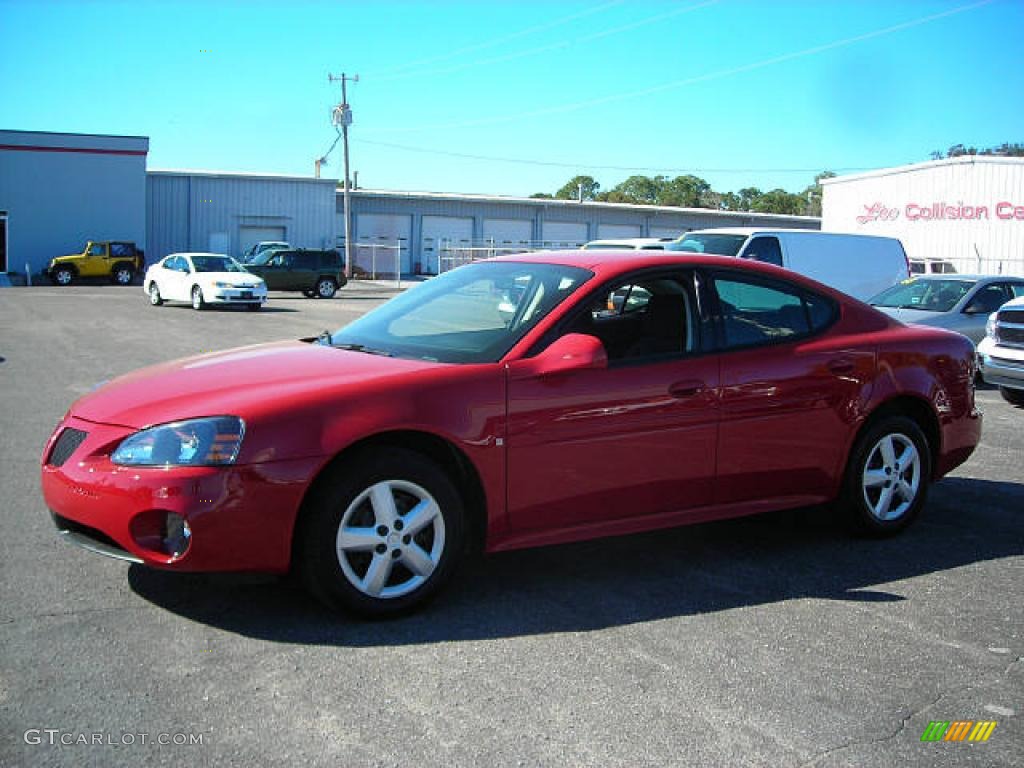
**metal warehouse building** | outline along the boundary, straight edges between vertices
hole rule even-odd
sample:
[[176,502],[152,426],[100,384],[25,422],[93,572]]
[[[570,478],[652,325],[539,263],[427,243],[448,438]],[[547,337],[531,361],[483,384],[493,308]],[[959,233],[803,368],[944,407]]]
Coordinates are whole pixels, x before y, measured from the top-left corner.
[[[372,257],[379,264],[393,264],[398,258],[403,272],[437,273],[465,259],[466,254],[483,255],[549,248],[573,248],[598,238],[676,237],[691,229],[730,226],[759,226],[818,229],[821,224],[817,218],[754,213],[596,202],[421,192],[408,192],[358,189],[352,192],[354,263],[367,270]],[[339,236],[344,233],[342,196],[339,192],[337,203]]]
[[1024,276],[1024,159],[1016,158],[967,155],[953,158],[822,180],[823,190],[822,230],[891,236],[901,239],[909,256],[914,259],[939,259],[951,262],[958,271]]
[[88,239],[133,241],[144,248],[146,237],[146,160],[150,141],[144,137],[94,135],[2,130],[0,134],[0,273],[11,271],[23,272],[27,265],[32,273],[37,273],[46,267],[52,257],[79,251]]
[[146,175],[145,202],[148,251],[146,260],[151,262],[173,252],[190,251],[208,251],[238,256],[254,243],[264,240],[286,241],[297,247],[312,248],[335,247],[336,180],[282,176],[195,171],[169,171],[153,170]]

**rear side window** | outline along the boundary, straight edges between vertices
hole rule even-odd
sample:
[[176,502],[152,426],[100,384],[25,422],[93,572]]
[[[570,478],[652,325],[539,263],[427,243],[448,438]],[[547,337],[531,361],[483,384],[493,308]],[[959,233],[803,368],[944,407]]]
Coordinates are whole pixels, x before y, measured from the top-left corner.
[[834,303],[823,297],[806,293],[796,287],[784,283],[753,280],[738,276],[716,276],[713,281],[718,300],[724,347],[729,348],[755,346],[784,342],[822,330],[831,323],[835,313]]
[[317,269],[317,254],[313,253],[296,253],[294,257],[294,267],[298,269]]
[[778,239],[774,237],[763,236],[753,238],[744,252],[743,257],[779,266],[783,266],[781,250]]

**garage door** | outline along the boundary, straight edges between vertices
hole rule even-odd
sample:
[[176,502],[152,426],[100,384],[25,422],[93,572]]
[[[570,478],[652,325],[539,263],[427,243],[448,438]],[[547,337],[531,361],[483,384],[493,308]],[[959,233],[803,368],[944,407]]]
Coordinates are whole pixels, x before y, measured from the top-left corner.
[[396,214],[356,214],[354,223],[355,239],[353,253],[354,264],[367,272],[375,271],[377,275],[394,276],[396,271],[396,260],[402,273],[411,273],[411,262],[409,248],[411,232],[411,216]]
[[443,251],[456,247],[468,247],[472,245],[473,225],[473,218],[432,216],[422,216],[422,233],[419,259],[422,271],[427,274],[439,274],[439,258],[443,255]]
[[532,238],[533,222],[529,220],[515,219],[484,219],[483,224],[483,237],[487,245],[493,244],[495,251],[499,254],[530,250],[532,245]]
[[545,221],[542,228],[545,247],[564,248],[576,248],[588,241],[588,228],[586,223]]
[[239,229],[239,251],[236,256],[244,253],[252,246],[259,242],[266,241],[286,241],[286,228],[282,226],[278,227],[267,227],[241,226]]
[[650,229],[650,237],[663,238],[677,238],[684,234],[687,230],[687,228],[682,226],[676,227],[652,227]]
[[598,239],[636,238],[641,236],[641,226],[638,224],[598,224]]

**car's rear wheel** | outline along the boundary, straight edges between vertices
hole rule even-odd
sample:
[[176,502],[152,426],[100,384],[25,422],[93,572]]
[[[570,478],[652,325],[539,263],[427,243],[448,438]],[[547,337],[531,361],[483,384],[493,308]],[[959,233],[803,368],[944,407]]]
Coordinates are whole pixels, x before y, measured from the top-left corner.
[[1019,390],[1001,386],[999,389],[1001,396],[1009,403],[1015,406],[1024,406],[1024,390]]
[[129,265],[117,265],[112,274],[112,281],[118,285],[130,285],[134,278],[134,271]]
[[148,294],[151,305],[156,306],[160,306],[163,302],[157,283],[154,281],[149,284],[148,290]]
[[320,298],[324,298],[328,299],[333,297],[337,290],[337,284],[333,279],[327,278],[322,278],[317,281],[315,289],[315,295]]
[[448,580],[456,567],[463,546],[464,515],[461,497],[451,480],[437,464],[418,453],[394,448],[367,452],[352,461],[345,461],[324,478],[310,499],[300,531],[298,567],[309,590],[325,604],[371,617],[383,617],[407,611],[429,598]]
[[204,299],[201,288],[198,285],[193,287],[191,293],[191,298],[192,308],[197,311],[205,309],[206,305],[205,299]]
[[917,423],[905,417],[894,416],[885,418],[870,426],[858,439],[851,454],[846,471],[844,504],[850,520],[860,531],[877,536],[894,535],[909,526],[920,512],[925,502],[931,475],[931,456],[927,439]]
[[59,267],[52,272],[53,281],[56,285],[63,286],[67,286],[72,284],[75,278],[74,270],[68,267]]

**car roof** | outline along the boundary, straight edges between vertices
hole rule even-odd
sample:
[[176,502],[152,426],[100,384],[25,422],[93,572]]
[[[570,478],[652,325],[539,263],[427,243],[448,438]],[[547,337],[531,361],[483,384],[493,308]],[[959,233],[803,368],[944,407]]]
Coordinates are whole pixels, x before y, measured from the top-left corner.
[[928,273],[913,275],[907,279],[928,281],[951,280],[961,280],[975,282],[999,282],[1007,280],[1015,280],[1024,281],[1024,278],[1008,275],[987,275],[956,273]]
[[493,257],[487,262],[518,262],[541,263],[577,267],[591,271],[601,279],[613,278],[621,274],[652,268],[665,267],[697,267],[737,269],[770,277],[780,278],[836,296],[843,295],[834,289],[796,272],[761,262],[736,257],[675,251],[645,250],[603,250],[560,250],[531,252]]
[[232,258],[226,255],[228,254],[209,252],[178,252],[169,254],[167,258],[175,256],[184,257],[194,257],[201,256],[206,257],[210,256]]

